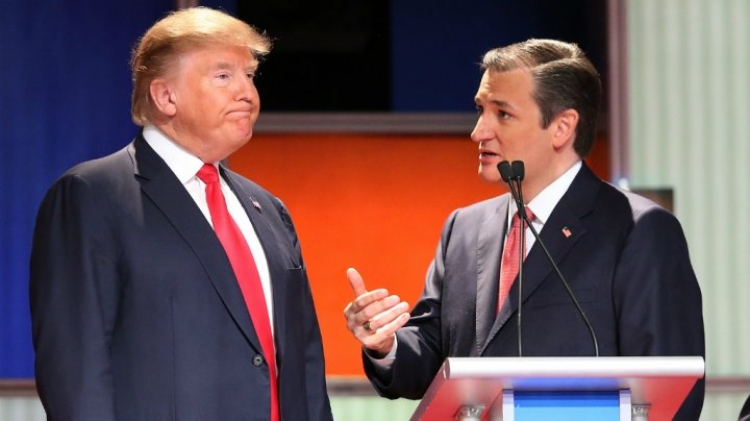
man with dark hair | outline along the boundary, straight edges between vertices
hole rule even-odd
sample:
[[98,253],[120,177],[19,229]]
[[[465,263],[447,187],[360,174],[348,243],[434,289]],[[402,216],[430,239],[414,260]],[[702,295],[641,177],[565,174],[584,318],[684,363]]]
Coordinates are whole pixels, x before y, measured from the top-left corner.
[[[407,304],[382,288],[368,292],[360,275],[352,268],[347,273],[356,297],[344,310],[348,328],[363,345],[366,374],[382,396],[421,399],[446,357],[519,356],[674,356],[705,356],[701,292],[689,258],[687,245],[680,224],[671,213],[647,199],[619,189],[597,178],[583,161],[594,142],[602,86],[597,71],[576,45],[557,41],[534,39],[486,52],[481,66],[483,74],[475,100],[479,118],[471,136],[479,150],[479,176],[490,183],[503,184],[498,168],[500,161],[524,161],[523,199],[526,213],[567,281],[598,339],[598,353],[593,344],[591,333],[530,230],[518,221],[516,202],[507,194],[455,210],[446,221],[437,251],[426,277],[423,295],[409,315]],[[705,388],[700,380],[675,418],[696,421],[701,411]],[[513,232],[525,234],[522,301],[523,305],[522,338],[514,321],[519,305],[517,276],[520,248]],[[505,258],[516,251],[516,258]]]
[[253,182],[227,169],[221,162],[250,140],[261,103],[253,81],[259,58],[270,50],[270,41],[251,26],[222,12],[206,8],[191,8],[175,12],[154,24],[142,37],[132,56],[133,88],[132,119],[143,128],[130,145],[111,155],[75,166],[53,184],[40,207],[34,236],[30,275],[30,295],[37,388],[50,420],[328,420],[332,419],[326,388],[322,341],[299,242],[289,214],[280,200]]

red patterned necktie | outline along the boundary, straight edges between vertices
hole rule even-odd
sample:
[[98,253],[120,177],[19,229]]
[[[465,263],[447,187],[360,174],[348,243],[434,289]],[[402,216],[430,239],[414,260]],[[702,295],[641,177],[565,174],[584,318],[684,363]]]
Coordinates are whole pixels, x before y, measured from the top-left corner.
[[[519,231],[525,232],[525,228],[529,226],[524,222],[522,231],[521,226],[521,219],[517,211],[513,217],[512,225],[507,237],[503,251],[501,263],[501,269],[499,291],[498,296],[497,311],[499,312],[507,298],[510,289],[519,271]],[[534,215],[527,206],[526,211],[529,221],[534,221]],[[524,260],[526,253],[524,249]]]
[[224,248],[237,279],[251,317],[252,322],[260,341],[263,353],[265,355],[270,377],[271,413],[270,421],[279,421],[278,393],[274,343],[269,320],[268,309],[257,268],[249,246],[238,226],[229,214],[219,180],[219,176],[216,167],[210,164],[205,164],[199,171],[197,175],[206,185],[206,198],[215,232]]

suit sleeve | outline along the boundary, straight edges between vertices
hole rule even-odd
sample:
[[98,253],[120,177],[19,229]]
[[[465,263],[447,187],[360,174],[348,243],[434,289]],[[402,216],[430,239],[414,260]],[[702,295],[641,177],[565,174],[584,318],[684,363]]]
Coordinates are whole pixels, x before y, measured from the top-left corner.
[[281,202],[276,199],[280,215],[287,228],[293,237],[295,251],[302,263],[303,285],[304,291],[303,308],[298,316],[304,325],[305,367],[306,395],[309,419],[317,421],[332,421],[332,415],[326,386],[324,355],[321,334],[310,285],[302,257],[301,248],[292,220],[287,210]]
[[412,310],[409,322],[397,332],[398,345],[395,359],[390,369],[377,368],[363,352],[363,361],[366,373],[371,382],[381,396],[393,399],[400,398],[421,399],[447,356],[443,346],[441,318],[442,295],[446,272],[445,255],[458,211],[454,211],[445,223],[436,253],[426,276],[425,286],[421,298]]
[[331,409],[326,387],[324,358],[321,335],[311,294],[309,285],[306,281],[306,293],[308,297],[307,301],[308,305],[302,318],[306,321],[305,331],[306,333],[306,347],[305,358],[306,360],[307,398],[310,420],[332,421]]
[[115,317],[117,296],[117,275],[111,229],[106,223],[105,216],[108,211],[85,180],[75,175],[66,175],[51,188],[41,205],[38,213],[32,248],[30,271],[30,300],[37,388],[49,420],[115,420],[113,391],[109,350],[111,332]]
[[[705,346],[701,291],[690,261],[686,240],[678,221],[672,214],[661,208],[654,207],[637,217],[624,248],[616,271],[615,286],[615,306],[619,322],[619,334],[620,354],[626,356],[702,356],[705,360]],[[693,389],[674,420],[697,420],[701,411],[704,397],[704,383],[701,379]]]

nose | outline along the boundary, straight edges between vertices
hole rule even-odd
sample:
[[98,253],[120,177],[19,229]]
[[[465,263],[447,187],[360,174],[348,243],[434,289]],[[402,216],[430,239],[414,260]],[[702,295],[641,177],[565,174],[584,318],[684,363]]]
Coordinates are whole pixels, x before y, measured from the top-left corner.
[[245,76],[247,77],[237,78],[241,81],[237,84],[236,90],[236,94],[237,100],[241,100],[251,102],[255,102],[258,98],[258,93],[253,80],[252,76]]
[[473,142],[478,143],[487,140],[491,137],[491,132],[484,123],[483,117],[480,115],[474,128],[471,134],[471,138]]

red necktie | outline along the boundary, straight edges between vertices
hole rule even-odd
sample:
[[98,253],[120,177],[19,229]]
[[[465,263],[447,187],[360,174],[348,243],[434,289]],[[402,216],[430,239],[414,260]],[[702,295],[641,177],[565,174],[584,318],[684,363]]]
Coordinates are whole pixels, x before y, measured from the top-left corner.
[[216,167],[210,164],[205,164],[199,171],[197,175],[206,185],[206,197],[214,229],[225,250],[237,279],[242,292],[269,368],[271,392],[271,421],[279,421],[278,393],[274,343],[269,320],[268,309],[258,272],[250,249],[247,242],[236,223],[229,214],[221,188]]
[[[502,256],[501,265],[500,283],[498,297],[497,311],[499,311],[507,298],[510,289],[519,271],[519,230],[525,233],[525,229],[528,225],[524,222],[522,231],[521,224],[521,219],[517,211],[513,217],[512,225],[507,237]],[[527,206],[526,213],[530,221],[534,221],[534,215]],[[524,260],[526,253],[524,249]]]

